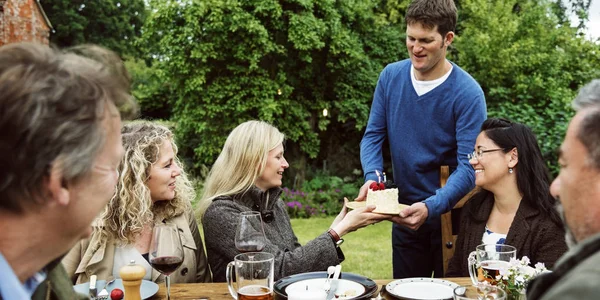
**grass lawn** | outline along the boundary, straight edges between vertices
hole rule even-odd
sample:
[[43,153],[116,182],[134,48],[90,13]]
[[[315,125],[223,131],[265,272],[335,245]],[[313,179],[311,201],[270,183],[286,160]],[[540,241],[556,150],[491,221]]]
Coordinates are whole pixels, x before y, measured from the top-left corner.
[[[387,279],[392,278],[392,261],[391,238],[391,231],[392,223],[384,220],[383,222],[363,228],[343,236],[344,242],[341,247],[344,253],[346,258],[342,265],[342,271],[358,274],[374,279]],[[302,246],[327,230],[335,217],[327,217],[325,218],[295,219],[291,219],[291,223],[295,233]]]

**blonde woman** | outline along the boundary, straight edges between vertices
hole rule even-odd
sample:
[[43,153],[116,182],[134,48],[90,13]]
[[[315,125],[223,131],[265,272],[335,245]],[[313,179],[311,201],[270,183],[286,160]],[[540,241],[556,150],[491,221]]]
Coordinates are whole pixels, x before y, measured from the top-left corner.
[[122,137],[125,153],[118,168],[119,176],[116,193],[94,225],[92,237],[79,242],[67,255],[63,260],[63,264],[75,284],[86,282],[93,273],[100,279],[118,278],[119,268],[133,260],[146,268],[146,280],[157,282],[164,281],[164,276],[152,268],[147,260],[154,223],[170,223],[178,226],[184,250],[184,261],[181,267],[170,276],[173,283],[203,282],[212,281],[198,228],[189,202],[195,197],[194,191],[176,155],[177,150],[171,131],[165,127],[151,122],[144,121],[125,125],[122,130]]
[[235,246],[236,223],[242,211],[259,211],[263,217],[264,229],[267,241],[263,251],[275,255],[275,280],[290,275],[306,272],[326,270],[328,266],[339,264],[344,258],[340,245],[342,236],[359,228],[390,218],[391,216],[371,213],[375,206],[359,209],[347,212],[345,207],[335,219],[329,230],[303,246],[299,244],[290,224],[290,220],[283,202],[280,198],[283,173],[289,166],[284,156],[284,135],[276,128],[264,122],[258,121],[249,121],[239,125],[230,133],[220,154],[207,177],[200,208],[209,262],[215,282],[224,282],[226,265],[239,253]]

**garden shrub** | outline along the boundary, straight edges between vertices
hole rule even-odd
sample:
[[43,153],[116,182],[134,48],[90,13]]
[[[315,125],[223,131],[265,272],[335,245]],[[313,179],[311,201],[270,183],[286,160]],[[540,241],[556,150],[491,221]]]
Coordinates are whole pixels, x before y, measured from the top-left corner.
[[290,218],[304,218],[328,216],[337,215],[343,206],[343,198],[348,197],[352,199],[357,195],[362,182],[357,182],[351,177],[343,179],[337,176],[332,176],[322,172],[317,172],[313,178],[305,182],[300,190],[291,189],[287,187],[283,188],[283,192],[281,198],[286,204]]

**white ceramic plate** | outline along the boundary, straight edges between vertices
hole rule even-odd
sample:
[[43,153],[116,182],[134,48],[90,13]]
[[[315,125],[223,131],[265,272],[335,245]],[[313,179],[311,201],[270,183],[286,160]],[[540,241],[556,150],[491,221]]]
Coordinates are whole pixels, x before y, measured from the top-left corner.
[[[159,291],[159,286],[155,283],[147,280],[143,280],[141,286],[140,290],[142,299],[146,299],[151,297]],[[78,293],[86,295],[90,294],[89,293],[89,282],[85,282],[87,283],[79,284],[74,286],[74,290]],[[124,290],[123,284],[121,279],[117,279],[106,288],[109,294],[113,289],[118,288]],[[107,282],[104,280],[98,280],[96,284],[98,294],[104,287]]]
[[[328,275],[325,271],[302,273],[289,276],[280,279],[274,283],[274,287],[275,299],[305,299],[316,300],[321,298],[325,299],[324,287],[325,281]],[[357,293],[354,299],[370,299],[377,292],[378,288],[377,284],[372,280],[363,276],[351,273],[340,273],[339,285],[336,291],[339,295],[349,291],[344,289],[348,286],[354,288]],[[306,290],[307,285],[310,280],[309,287],[312,292],[306,293],[294,294],[298,297],[290,297],[287,292],[290,285],[295,285],[295,288],[291,288],[290,291]],[[346,297],[334,298],[335,300],[342,299],[351,299],[349,293]],[[320,281],[310,281],[316,279]],[[312,288],[318,288],[316,291]]]
[[[289,298],[294,298],[295,295],[302,296],[297,298],[320,300],[326,298],[326,293],[324,292],[325,278],[316,278],[299,281],[286,286],[285,291]],[[337,287],[334,293],[336,295],[335,299],[353,299],[361,295],[366,291],[363,285],[353,281],[343,279],[339,279]]]
[[386,285],[386,291],[394,296],[399,297],[402,299],[421,300],[444,300],[453,298],[453,289],[459,286],[458,284],[445,280],[434,278],[407,278],[405,279],[395,280]]

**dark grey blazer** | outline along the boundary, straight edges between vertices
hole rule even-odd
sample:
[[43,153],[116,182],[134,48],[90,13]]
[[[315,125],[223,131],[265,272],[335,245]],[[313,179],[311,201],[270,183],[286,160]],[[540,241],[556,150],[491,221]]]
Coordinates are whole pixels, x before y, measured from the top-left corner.
[[[544,263],[549,270],[554,264],[567,250],[565,239],[565,231],[563,227],[556,224],[547,216],[534,207],[522,200],[508,232],[505,244],[517,247],[517,259],[527,255],[533,265],[538,262]],[[467,261],[469,253],[475,250],[476,246],[481,244],[486,224],[494,204],[493,193],[489,194],[483,201],[468,201],[462,209],[460,226],[454,255],[451,259],[445,277],[460,277],[469,276]],[[469,213],[475,204],[480,207],[475,207],[476,215],[472,216]]]
[[213,274],[213,282],[224,282],[227,264],[234,259],[235,255],[240,253],[235,246],[235,240],[236,226],[239,214],[243,211],[251,211],[254,204],[259,205],[261,211],[272,210],[275,219],[270,223],[264,223],[264,229],[267,240],[267,244],[263,251],[275,255],[275,280],[291,275],[299,273],[327,270],[328,266],[340,264],[344,258],[343,253],[337,248],[329,234],[326,232],[302,246],[298,242],[290,223],[290,219],[283,201],[279,199],[281,188],[274,188],[264,192],[255,187],[246,193],[229,197],[219,197],[210,204],[202,218],[208,261]]

